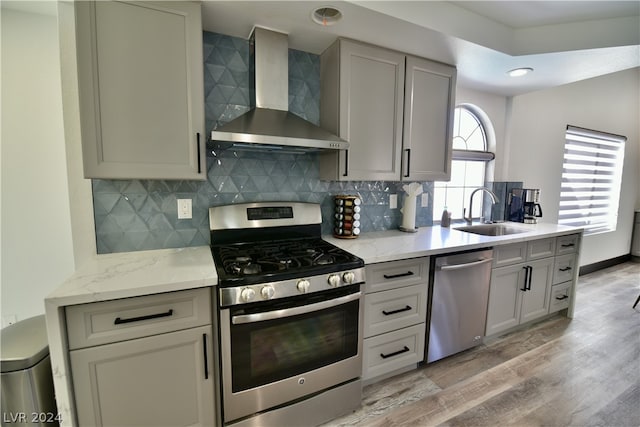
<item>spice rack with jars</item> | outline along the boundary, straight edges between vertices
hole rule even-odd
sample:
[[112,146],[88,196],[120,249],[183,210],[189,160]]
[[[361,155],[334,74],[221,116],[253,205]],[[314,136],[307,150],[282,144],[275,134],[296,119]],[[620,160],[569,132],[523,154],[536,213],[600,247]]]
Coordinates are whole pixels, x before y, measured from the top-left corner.
[[346,195],[335,195],[334,236],[338,238],[351,239],[358,237],[361,230],[361,224],[360,220],[361,216],[361,201],[358,196]]

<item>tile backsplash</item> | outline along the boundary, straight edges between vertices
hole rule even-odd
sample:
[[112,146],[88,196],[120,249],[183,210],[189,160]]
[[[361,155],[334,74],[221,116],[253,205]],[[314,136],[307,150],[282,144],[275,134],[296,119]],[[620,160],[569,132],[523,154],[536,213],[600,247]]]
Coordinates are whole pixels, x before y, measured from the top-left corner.
[[[400,209],[388,209],[390,194],[399,194],[402,202],[402,183],[378,181],[356,182],[332,182],[320,180],[318,155],[312,153],[295,155],[257,151],[209,150],[207,160],[207,181],[113,180],[92,180],[97,247],[98,253],[105,253],[205,245],[209,244],[208,208],[217,205],[261,201],[296,201],[321,203],[323,218],[323,233],[330,234],[332,230],[333,196],[337,194],[358,194],[363,201],[362,220],[362,232],[396,229],[402,223]],[[203,33],[205,107],[206,133],[247,111],[250,104],[249,81],[249,46],[247,40],[208,32]],[[319,56],[299,51],[289,50],[289,110],[314,123],[319,124],[320,62]],[[418,208],[416,226],[432,225],[432,183],[423,183],[424,191],[429,194],[430,204],[425,208]],[[177,199],[193,199],[193,218],[188,220],[177,219]]]

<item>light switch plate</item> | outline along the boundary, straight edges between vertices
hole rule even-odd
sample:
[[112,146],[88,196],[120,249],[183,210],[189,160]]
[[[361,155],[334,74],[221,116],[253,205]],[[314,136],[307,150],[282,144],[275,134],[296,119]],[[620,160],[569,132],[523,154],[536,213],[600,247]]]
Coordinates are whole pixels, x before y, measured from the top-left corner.
[[178,219],[192,219],[192,199],[177,199]]
[[397,194],[390,194],[389,197],[389,208],[392,209],[397,209]]
[[429,201],[428,193],[422,193],[421,196],[421,206],[424,207],[428,207]]

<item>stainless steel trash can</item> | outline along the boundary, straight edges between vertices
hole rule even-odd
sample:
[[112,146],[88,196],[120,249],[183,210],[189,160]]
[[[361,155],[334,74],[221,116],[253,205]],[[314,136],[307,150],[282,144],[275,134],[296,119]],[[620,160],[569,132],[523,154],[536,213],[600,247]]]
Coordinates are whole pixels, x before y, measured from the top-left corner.
[[0,330],[1,372],[1,395],[0,420],[3,426],[50,426],[59,424],[54,394],[53,382],[46,329],[45,316],[42,315],[23,320]]

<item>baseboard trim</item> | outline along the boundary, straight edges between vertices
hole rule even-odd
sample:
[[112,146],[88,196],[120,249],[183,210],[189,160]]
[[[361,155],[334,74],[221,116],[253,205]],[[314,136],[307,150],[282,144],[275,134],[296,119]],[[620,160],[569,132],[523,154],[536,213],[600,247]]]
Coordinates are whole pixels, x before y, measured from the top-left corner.
[[626,262],[631,260],[632,258],[631,254],[627,254],[622,256],[617,257],[580,267],[579,272],[580,276],[587,274]]

